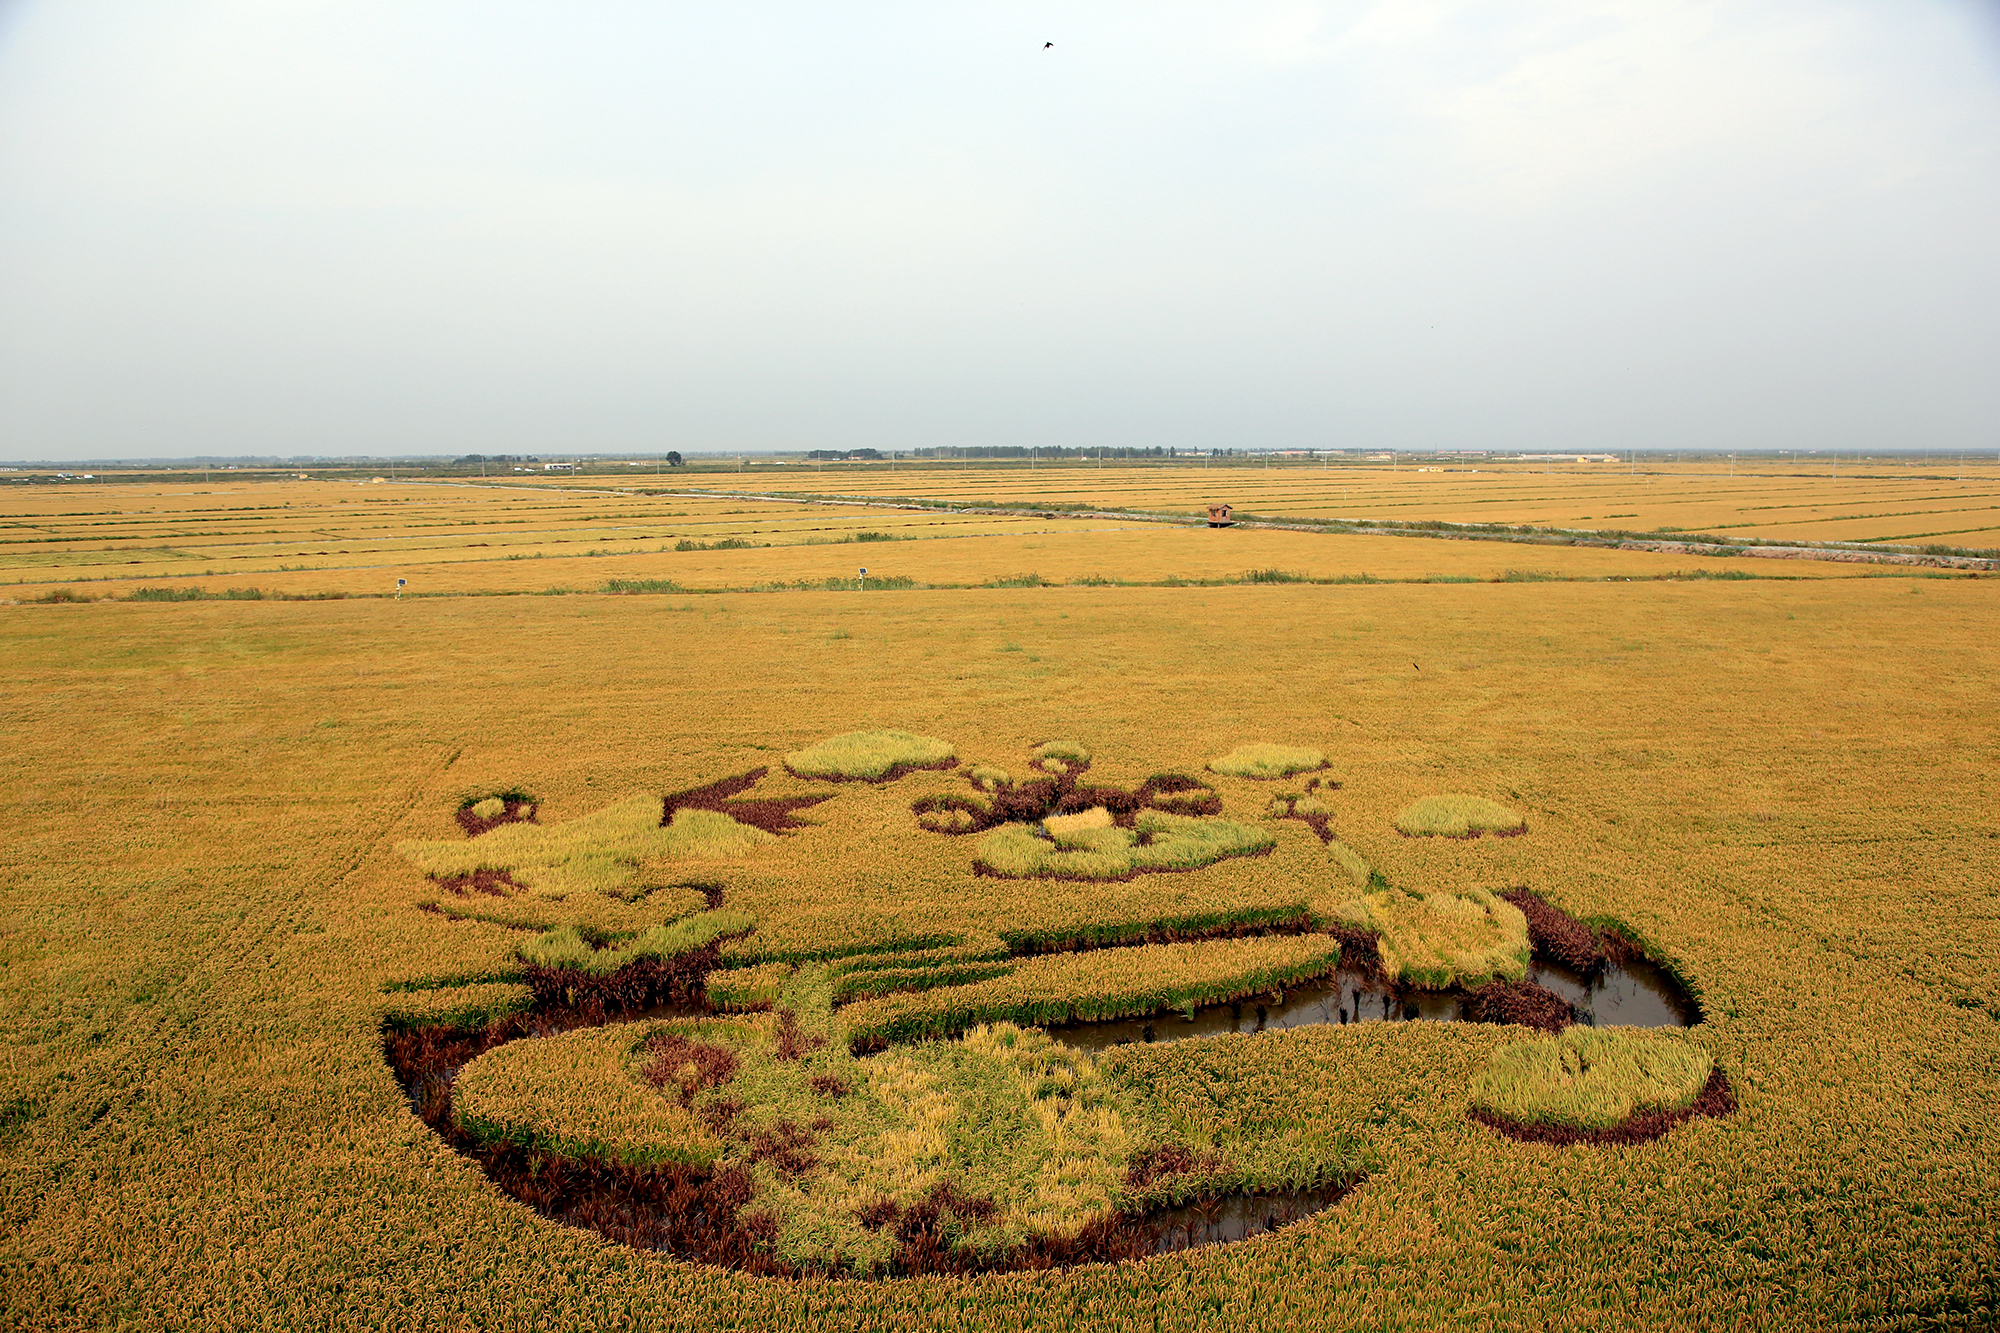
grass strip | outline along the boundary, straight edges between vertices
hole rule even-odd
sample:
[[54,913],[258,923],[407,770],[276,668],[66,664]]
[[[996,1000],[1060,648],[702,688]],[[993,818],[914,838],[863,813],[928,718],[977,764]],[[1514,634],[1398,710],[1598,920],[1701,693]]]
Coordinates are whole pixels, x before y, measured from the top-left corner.
[[747,932],[755,924],[751,914],[720,908],[649,928],[624,943],[595,947],[574,924],[566,924],[544,933],[518,950],[523,963],[542,969],[565,969],[602,976],[640,961],[673,958],[707,947],[723,937]]
[[461,986],[401,992],[391,995],[383,1009],[384,1026],[392,1030],[411,1030],[427,1027],[444,1027],[463,1030],[482,1028],[487,1024],[527,1012],[533,1006],[533,990],[518,982],[487,982]]
[[851,1045],[858,1050],[959,1033],[979,1023],[1006,1021],[1028,1026],[1106,1020],[1196,1007],[1275,990],[1334,971],[1341,946],[1328,935],[1306,935],[1142,946],[1039,957],[1018,962],[1006,975],[979,982],[863,1000],[840,1011]]

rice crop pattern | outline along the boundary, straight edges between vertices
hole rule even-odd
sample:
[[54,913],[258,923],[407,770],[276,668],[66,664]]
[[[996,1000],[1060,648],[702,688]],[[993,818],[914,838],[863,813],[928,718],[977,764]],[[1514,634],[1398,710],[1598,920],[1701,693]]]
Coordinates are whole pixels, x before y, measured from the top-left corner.
[[[1013,532],[883,545],[948,552],[965,589],[623,597],[101,601],[100,565],[51,564],[1,613],[11,760],[0,786],[6,1049],[0,1100],[6,1321],[24,1327],[1506,1328],[1980,1328],[1997,1319],[2000,991],[1990,885],[2000,878],[1990,787],[1999,628],[1988,581],[1812,576],[1799,581],[1651,581],[1673,557],[1622,551],[1479,552],[1480,543],[1248,532]],[[1472,1092],[1496,1050],[1558,1040],[1505,1024],[1367,1023],[1120,1047],[1083,1063],[1001,1026],[856,1057],[835,1024],[860,1006],[979,984],[953,969],[1053,965],[1150,947],[1310,943],[1349,901],[1390,890],[1513,902],[1537,946],[1548,933],[1520,892],[1597,932],[1614,926],[1693,991],[1703,1018],[1679,1040],[1726,1075],[1729,1114],[1709,1114],[1714,1077],[1654,1141],[1523,1141],[1477,1119]],[[1090,751],[1077,785],[1137,793],[1157,774],[1202,775],[1218,818],[1268,832],[1273,848],[1183,873],[1091,881],[976,874],[978,831],[933,832],[912,805],[1052,779],[1033,750],[1060,736]],[[1332,1210],[1246,1243],[1088,1265],[1060,1218],[1366,1176]],[[398,846],[454,846],[560,830],[642,794],[655,822],[734,804],[735,855],[560,857],[561,841],[433,877]],[[244,487],[135,515],[125,487],[32,491],[43,533],[108,566],[118,545],[249,527]],[[1306,569],[1313,542],[1410,549],[1408,573],[1481,568],[1481,583],[979,587],[1030,568],[1053,577],[1196,574],[1211,548],[1217,570]],[[564,560],[717,587],[851,571],[762,564],[782,548],[673,552],[674,541],[754,537],[714,499],[712,526],[643,530],[665,553]],[[895,729],[949,740],[962,766],[840,784],[785,773],[783,759],[838,733]],[[708,1164],[621,1157],[626,1139],[558,1098],[619,1088],[719,1146]],[[1262,738],[1323,751],[1342,785],[1314,792],[1329,830],[1370,872],[1358,884],[1296,808],[1310,774],[1260,782],[1205,765]],[[753,923],[668,956],[634,993],[589,993],[589,958],[712,912]],[[1483,795],[1526,819],[1524,837],[1403,837],[1396,813],[1441,791]],[[435,501],[433,537],[488,540],[467,512],[609,513],[604,497]],[[1622,513],[1519,473],[1483,513],[1498,520]],[[459,589],[542,590],[568,577],[471,551]],[[473,1131],[453,1129],[453,1082],[399,1087],[384,1042],[468,1080]],[[968,1233],[983,1256],[1040,1233],[1047,1271],[950,1271]],[[828,1271],[932,1271],[924,1280],[831,1281],[759,1262],[838,1254]],[[627,1004],[702,1008],[713,991],[749,1013],[598,1023]],[[199,549],[131,568],[224,589]],[[506,1066],[569,1040],[587,1080]],[[357,570],[284,574],[298,593],[353,591]],[[1830,478],[1738,477],[1788,505]],[[522,951],[567,926],[543,974],[577,993],[535,985]],[[1210,488],[1160,472],[1131,475],[1191,508]],[[1593,582],[1492,583],[1508,567],[1592,572]],[[499,797],[502,821],[473,832],[458,815]],[[1385,480],[1379,502],[1456,480]],[[856,509],[847,526],[889,532],[893,511]],[[1657,477],[1687,505],[1708,479]],[[65,585],[94,600],[26,603]],[[237,583],[277,578],[246,557]]]

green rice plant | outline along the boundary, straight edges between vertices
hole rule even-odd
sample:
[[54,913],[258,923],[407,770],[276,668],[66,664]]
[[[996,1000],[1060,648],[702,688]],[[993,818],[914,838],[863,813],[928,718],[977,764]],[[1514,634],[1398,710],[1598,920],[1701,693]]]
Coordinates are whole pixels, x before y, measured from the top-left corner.
[[602,975],[644,959],[667,959],[700,949],[722,938],[747,932],[755,923],[750,914],[720,908],[676,921],[652,926],[623,942],[594,947],[589,937],[573,923],[558,926],[519,948],[520,960],[532,966],[554,969],[567,968]]
[[652,1024],[620,1024],[502,1045],[475,1059],[460,1072],[453,1089],[453,1116],[459,1128],[479,1143],[504,1143],[566,1157],[644,1165],[662,1163],[709,1164],[723,1146],[689,1108],[647,1084],[639,1072],[638,1046],[657,1029]]
[[669,825],[661,827],[664,799],[640,794],[563,824],[548,826],[523,822],[503,825],[468,841],[407,841],[397,844],[397,851],[434,879],[442,880],[489,871],[505,874],[531,894],[555,898],[582,893],[619,894],[638,878],[643,863],[740,858],[776,841],[775,835],[738,822],[716,811],[677,809]]
[[[991,1121],[961,1112],[947,1131],[954,1149],[962,1145],[1009,1168],[1000,1178],[1004,1212],[995,1246],[1030,1237],[1071,1237],[1108,1214],[1125,1193],[1125,1170],[1132,1146],[1117,1092],[1090,1056],[1054,1040],[1045,1033],[1003,1022],[971,1028],[957,1045],[967,1063],[980,1062],[1002,1075],[1008,1102],[1024,1111],[1015,1135],[996,1135]],[[954,1156],[969,1156],[962,1147]]]
[[1204,780],[1183,773],[1165,772],[1152,775],[1145,784],[1151,791],[1150,803],[1156,808],[1172,813],[1188,815],[1219,813],[1220,803],[1213,786]]
[[825,961],[822,965],[829,976],[836,978],[852,973],[879,970],[946,966],[969,962],[1005,959],[1010,953],[1008,944],[995,935],[974,932],[959,943],[945,946],[849,955]]
[[412,1029],[439,1026],[462,1030],[480,1028],[494,1021],[523,1013],[532,1007],[534,996],[529,986],[514,982],[486,982],[461,986],[398,992],[392,995],[383,1006],[384,1025],[392,1029]]
[[1032,753],[1031,760],[1035,767],[1050,773],[1061,774],[1089,764],[1091,757],[1089,750],[1077,742],[1065,740],[1052,740],[1036,746]]
[[711,1006],[722,1011],[748,1011],[768,1008],[776,999],[785,982],[793,975],[795,969],[791,964],[771,962],[743,967],[709,972],[705,980],[706,996]]
[[1302,583],[1311,581],[1307,575],[1273,567],[1269,568],[1247,571],[1243,577],[1245,582],[1256,584]]
[[920,991],[984,981],[1006,974],[1013,969],[1010,962],[996,960],[983,962],[969,961],[928,967],[884,968],[849,973],[835,980],[832,994],[835,1003],[844,1004],[856,1000],[894,993]]
[[1274,795],[1266,810],[1272,818],[1319,816],[1330,815],[1331,809],[1314,790],[1303,793],[1287,792]]
[[1274,848],[1277,839],[1266,830],[1218,818],[1194,818],[1153,810],[1140,811],[1135,821],[1140,843],[1134,848],[1139,871],[1190,870],[1230,857],[1257,854]]
[[689,590],[671,579],[653,578],[649,579],[611,579],[605,585],[605,591],[615,593],[681,593]]
[[1382,966],[1390,977],[1412,985],[1434,989],[1477,984],[1493,978],[1516,982],[1525,976],[1531,950],[1526,918],[1520,910],[1483,887],[1461,893],[1414,893],[1388,888],[1365,894],[1344,904],[1335,914],[1341,922],[1377,932]]
[[1336,839],[1325,844],[1328,854],[1357,888],[1367,887],[1374,872],[1369,863],[1350,847]]
[[1325,935],[1304,935],[1140,946],[1037,957],[1015,963],[1008,973],[984,981],[860,1001],[839,1011],[851,1044],[857,1048],[950,1035],[983,1022],[1004,1021],[1035,1026],[1126,1017],[1193,1008],[1275,990],[1333,972],[1339,959],[1339,944]]
[[1263,780],[1282,778],[1327,767],[1327,757],[1319,750],[1268,743],[1248,743],[1240,746],[1209,763],[1209,770],[1226,775]]
[[969,772],[969,778],[973,785],[980,790],[989,793],[999,791],[1012,785],[1011,776],[1006,770],[986,765],[974,765]]
[[1448,794],[1420,798],[1403,809],[1395,818],[1395,827],[1406,836],[1476,837],[1487,831],[1504,836],[1525,831],[1525,819],[1516,812],[1487,798]]
[[945,833],[965,833],[976,827],[991,810],[991,802],[982,795],[949,791],[922,798],[912,806],[919,825],[929,831]]
[[891,780],[908,770],[949,767],[956,762],[955,748],[947,742],[897,729],[849,732],[785,756],[785,767],[797,777],[875,781]]
[[1690,1042],[1575,1025],[1554,1038],[1511,1043],[1493,1050],[1471,1087],[1472,1107],[1514,1122],[1607,1130],[1644,1108],[1678,1112],[1691,1105],[1707,1083],[1713,1066],[1711,1054]]
[[1067,847],[1039,833],[1033,824],[1009,823],[991,830],[980,839],[974,864],[984,872],[1007,878],[1049,877],[1092,880],[1110,880],[1128,877],[1135,870],[1132,849],[1135,839],[1129,831],[1120,829],[1079,830],[1070,836]]
[[1108,813],[1102,823],[1074,824],[1058,819],[1062,834],[1045,836],[1033,824],[1009,823],[991,830],[980,840],[975,863],[983,872],[1007,878],[1043,877],[1086,880],[1117,880],[1139,873],[1192,870],[1231,857],[1258,854],[1275,847],[1275,837],[1262,829],[1222,819],[1185,817],[1157,810],[1140,811],[1133,830],[1110,825]]

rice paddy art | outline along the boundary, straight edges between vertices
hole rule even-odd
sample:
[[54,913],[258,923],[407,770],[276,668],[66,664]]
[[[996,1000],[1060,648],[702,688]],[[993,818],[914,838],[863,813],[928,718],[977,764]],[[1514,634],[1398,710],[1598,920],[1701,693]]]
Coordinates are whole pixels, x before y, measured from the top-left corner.
[[[1163,770],[1130,786],[1094,780],[1091,748],[1073,739],[1043,740],[1009,763],[961,763],[955,745],[906,731],[850,732],[788,754],[782,781],[763,768],[666,795],[635,793],[562,821],[521,794],[469,800],[463,840],[405,840],[397,851],[434,888],[420,903],[442,917],[504,924],[518,933],[501,977],[429,988],[385,1005],[386,1052],[421,1117],[512,1195],[545,1214],[627,1242],[751,1272],[874,1276],[1068,1265],[1250,1236],[1267,1227],[1212,1223],[1264,1198],[1271,1226],[1312,1214],[1359,1188],[1377,1163],[1365,1134],[1286,1131],[1294,1148],[1273,1158],[1250,1125],[1192,1125],[1147,1070],[1159,1033],[1227,1008],[1238,1031],[1264,1032],[1260,1078],[1296,1078],[1286,1000],[1364,978],[1385,1019],[1415,1016],[1449,999],[1461,1018],[1560,1032],[1560,1043],[1500,1047],[1469,1097],[1469,1114],[1504,1130],[1637,1138],[1635,1117],[1686,1117],[1712,1067],[1698,1047],[1589,1043],[1575,1006],[1527,978],[1537,941],[1599,938],[1537,897],[1533,916],[1494,891],[1398,888],[1338,839],[1340,785],[1320,775],[1272,797],[1255,786],[1328,767],[1321,751],[1259,744],[1209,765],[1214,778]],[[884,866],[933,847],[968,887],[997,880],[1039,883],[1003,921],[928,935],[894,929],[813,943],[785,924],[817,864],[807,849],[896,785],[923,775],[931,790],[906,804],[908,825],[875,847]],[[1226,900],[1230,865],[1272,857],[1286,820],[1311,826],[1260,894]],[[1364,1023],[1364,991],[1355,993],[1324,1026]],[[1136,1026],[1130,1045],[1087,1038]]]

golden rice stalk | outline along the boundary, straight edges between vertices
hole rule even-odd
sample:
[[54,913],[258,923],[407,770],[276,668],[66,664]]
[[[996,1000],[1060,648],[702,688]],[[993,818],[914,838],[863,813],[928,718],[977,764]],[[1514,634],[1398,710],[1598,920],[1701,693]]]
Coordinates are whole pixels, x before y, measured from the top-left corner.
[[688,1109],[646,1084],[638,1074],[635,1050],[655,1025],[640,1023],[581,1029],[552,1037],[512,1042],[483,1054],[462,1070],[453,1089],[453,1115],[460,1128],[479,1142],[505,1142],[558,1155],[642,1164],[668,1162],[707,1164],[722,1147]]

